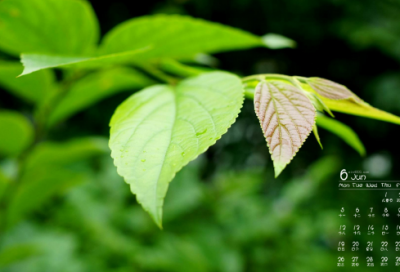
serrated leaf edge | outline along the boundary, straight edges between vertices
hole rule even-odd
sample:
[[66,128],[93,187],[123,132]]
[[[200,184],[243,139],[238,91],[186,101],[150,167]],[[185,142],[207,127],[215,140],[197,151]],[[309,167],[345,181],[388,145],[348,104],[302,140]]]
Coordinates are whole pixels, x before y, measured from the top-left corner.
[[[295,153],[291,158],[282,168],[279,172],[276,172],[275,166],[274,164],[275,178],[277,178],[280,174],[284,169],[285,169],[287,165],[289,165],[295,156],[296,156],[300,149],[303,145],[306,140],[310,135],[312,131],[312,128],[310,131],[304,139],[299,146],[298,150]],[[264,132],[262,128],[262,124],[260,120],[257,115],[257,119],[259,120],[260,126],[261,129],[267,144],[268,150],[271,156],[271,159],[274,163],[274,159],[271,152],[268,141]],[[314,113],[315,112],[313,125],[315,126],[316,122],[317,114],[315,107],[308,97],[305,95],[310,102],[314,109]],[[269,83],[275,80],[271,80],[263,79],[265,80],[260,80],[260,81],[257,85],[264,83]],[[300,89],[298,87],[291,84],[285,83],[296,88],[296,89]],[[255,101],[253,104],[255,110]],[[301,88],[300,91],[302,92]]]
[[[226,134],[230,127],[234,124],[240,113],[244,103],[244,89],[242,85],[242,100],[237,114],[229,123],[229,124],[226,129],[218,138],[214,138],[213,142],[207,147],[205,149],[198,152],[199,154],[191,160],[181,166],[173,175],[170,181],[168,181],[168,186],[172,181],[180,170],[191,162],[198,158],[198,157],[204,153],[212,146],[225,134]],[[156,224],[160,229],[163,229],[162,222],[162,212],[164,211],[161,211],[161,216],[159,220],[153,217],[149,210],[145,208],[139,200],[137,197],[136,199],[141,206],[150,216]],[[111,152],[111,156],[113,160],[113,163],[117,170],[117,172],[124,180],[129,186],[131,185],[119,171],[118,167],[115,163],[115,159],[112,155],[112,153]],[[111,151],[111,137],[108,142],[108,144]],[[163,204],[166,196],[166,195],[162,198],[163,202]],[[167,85],[159,84],[165,86],[169,86],[171,85]],[[136,196],[135,192],[130,191],[135,195]],[[114,112],[115,113],[116,109]]]

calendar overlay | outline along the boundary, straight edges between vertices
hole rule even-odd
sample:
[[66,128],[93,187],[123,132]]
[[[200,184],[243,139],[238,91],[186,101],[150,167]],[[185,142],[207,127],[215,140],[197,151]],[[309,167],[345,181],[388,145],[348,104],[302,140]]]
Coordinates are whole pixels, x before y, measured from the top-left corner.
[[392,190],[399,190],[400,192],[400,181],[355,181],[349,180],[351,181],[340,181],[338,186],[339,190],[387,190],[385,191]]
[[[392,180],[382,181],[366,180],[366,175],[361,172],[354,174],[342,170],[337,187],[340,192],[340,197],[350,197],[354,199],[355,206],[351,207],[340,207],[337,215],[339,219],[338,234],[339,238],[336,247],[338,255],[336,261],[336,267],[353,267],[366,268],[370,267],[374,272],[386,267],[393,270],[400,271],[400,180]],[[367,201],[360,201],[360,206],[357,206],[357,200],[361,200],[365,196],[353,191],[380,191],[373,195],[379,198],[380,206],[366,206]]]

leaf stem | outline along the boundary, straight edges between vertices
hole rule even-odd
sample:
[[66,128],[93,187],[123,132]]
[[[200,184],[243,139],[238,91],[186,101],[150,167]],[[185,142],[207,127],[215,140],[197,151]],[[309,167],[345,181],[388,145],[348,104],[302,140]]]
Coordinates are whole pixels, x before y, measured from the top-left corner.
[[171,59],[165,59],[161,61],[160,61],[159,65],[160,69],[166,72],[176,76],[185,77],[196,76],[202,73],[204,73],[204,71],[195,68],[190,66],[185,65],[175,60]]
[[58,105],[64,98],[70,90],[72,85],[78,80],[85,76],[86,72],[78,70],[68,76],[62,80],[57,91],[42,104],[38,109],[36,113],[36,138],[33,144],[35,144],[41,140],[45,135],[49,129],[48,124],[48,119],[51,113]]
[[299,88],[301,88],[299,84],[295,79],[295,77],[288,76],[279,74],[257,74],[259,75],[255,75],[244,77],[242,80],[245,86],[245,90],[244,94],[246,98],[254,100],[254,96],[255,88],[256,84],[252,84],[252,82],[256,81],[271,80],[275,80],[273,79],[280,80],[284,80]]
[[255,81],[272,80],[283,80],[288,82],[301,90],[303,90],[303,89],[300,84],[300,82],[305,83],[307,82],[307,78],[298,76],[289,76],[278,74],[260,74],[256,75],[248,76],[241,79],[244,84],[245,90],[244,94],[246,98],[250,99],[254,99],[254,89],[256,85],[256,84],[252,83]]
[[266,79],[275,79],[282,80],[291,81],[290,76],[283,75],[279,74],[257,74],[259,75],[254,75],[245,77],[241,80],[245,82],[248,81],[258,80],[260,81]]
[[244,90],[244,94],[245,98],[247,98],[253,100],[254,100],[254,88],[245,88]]
[[300,89],[298,90],[303,90],[302,85],[301,87],[300,82],[298,78],[299,77],[294,76],[291,77],[291,82],[298,88]]
[[301,82],[303,83],[307,83],[307,78],[306,77],[296,76],[292,76]]
[[299,76],[290,76],[278,74],[259,74],[257,75],[248,76],[241,79],[243,80],[241,81],[245,82],[257,80],[260,81],[266,79],[271,80],[275,79],[288,81],[289,82],[298,87],[301,86],[297,83],[301,82],[306,84],[307,78]]
[[146,64],[148,65],[141,65],[138,67],[142,69],[142,70],[160,81],[167,83],[171,85],[176,85],[179,80],[166,74],[162,71],[156,68],[155,66]]

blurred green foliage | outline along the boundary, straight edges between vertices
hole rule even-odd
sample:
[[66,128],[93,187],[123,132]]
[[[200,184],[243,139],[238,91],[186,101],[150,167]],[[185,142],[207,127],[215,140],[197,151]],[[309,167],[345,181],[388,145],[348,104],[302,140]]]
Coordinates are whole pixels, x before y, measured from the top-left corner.
[[[396,204],[385,205],[381,203],[382,194],[374,192],[342,193],[336,189],[340,169],[368,170],[372,179],[399,179],[398,127],[390,124],[336,114],[337,118],[355,129],[365,144],[367,156],[362,158],[337,137],[320,130],[323,152],[315,141],[308,141],[288,168],[278,179],[273,179],[272,164],[250,101],[246,101],[237,122],[209,151],[180,172],[171,184],[165,206],[164,230],[160,231],[136,202],[123,180],[117,175],[107,147],[108,122],[115,108],[134,90],[152,83],[154,79],[140,76],[141,72],[129,69],[102,72],[101,78],[93,74],[79,80],[66,99],[77,102],[73,107],[60,105],[50,116],[48,107],[52,102],[52,93],[57,91],[56,80],[62,75],[46,70],[15,79],[22,69],[16,58],[20,49],[8,43],[0,54],[0,85],[5,90],[0,92],[0,119],[10,123],[0,129],[0,272],[99,271],[336,271],[339,224],[367,226],[368,218],[342,220],[338,216],[340,208],[367,210],[370,206],[382,211],[385,206],[396,211]],[[107,1],[91,1],[100,22],[102,35],[120,22],[136,16],[158,13],[186,14],[244,29],[259,35],[269,32],[280,33],[296,40],[298,49],[275,51],[255,49],[249,51],[217,54],[218,67],[244,75],[255,73],[279,73],[326,77],[344,84],[373,105],[400,115],[399,28],[397,15],[400,5],[398,0],[375,1],[313,0],[309,1],[209,0],[187,0],[149,1],[138,7],[128,0]],[[98,28],[94,24],[84,27],[73,17],[75,13],[62,10],[48,20],[65,20],[83,34],[88,53],[97,39],[96,31],[84,31]],[[47,38],[27,45],[40,49],[47,48],[48,39],[55,40],[53,54],[62,46],[75,53],[74,41],[60,28],[60,39]],[[32,130],[45,129],[32,126],[32,118],[48,119],[54,127],[44,139],[35,139]],[[20,140],[19,148],[37,140],[44,141],[17,157],[21,150],[12,145]],[[9,191],[7,185],[15,179],[24,180],[24,185]],[[13,39],[25,39],[29,31],[16,32]],[[21,138],[8,139],[12,129],[20,131]],[[386,221],[392,230],[398,224],[394,216]],[[100,91],[96,94],[85,91],[95,86]],[[392,250],[386,255],[393,260],[397,253]],[[376,250],[372,255],[376,261],[382,254]],[[110,90],[109,82],[118,83],[116,89]],[[20,0],[21,5],[41,2]],[[367,253],[362,250],[358,255],[364,261]],[[358,240],[364,245],[368,238],[363,235]],[[381,226],[385,221],[376,218],[375,225]],[[387,239],[393,243],[397,239],[394,234]],[[346,239],[347,244],[356,239],[350,235]],[[353,254],[348,251],[344,255],[348,260]],[[45,94],[50,101],[40,100]],[[89,12],[78,16],[93,16]]]
[[[167,198],[165,209],[164,231],[159,231],[152,221],[139,206],[130,204],[131,196],[121,178],[117,176],[110,159],[106,156],[101,156],[96,163],[99,171],[87,170],[90,175],[85,183],[71,190],[57,207],[52,207],[49,202],[38,216],[52,218],[38,223],[26,222],[13,228],[4,240],[4,245],[11,247],[23,243],[34,247],[39,254],[11,266],[9,271],[46,271],[57,270],[62,267],[64,271],[107,271],[112,268],[118,271],[186,271],[189,267],[191,271],[243,271],[247,268],[256,271],[269,267],[277,271],[305,271],[313,262],[332,263],[335,256],[330,256],[327,248],[318,242],[319,232],[323,232],[326,237],[323,242],[335,244],[336,240],[336,228],[339,223],[334,210],[327,210],[322,214],[315,213],[318,209],[307,208],[319,186],[326,183],[329,177],[338,169],[337,160],[333,158],[322,159],[310,167],[308,173],[288,183],[280,194],[273,198],[265,187],[266,170],[261,168],[252,168],[245,171],[227,171],[217,175],[206,184],[199,179],[199,171],[204,165],[204,156],[182,170],[174,180]],[[305,251],[314,253],[300,262],[286,262],[287,256],[303,256]],[[321,173],[320,169],[331,168],[330,172]]]

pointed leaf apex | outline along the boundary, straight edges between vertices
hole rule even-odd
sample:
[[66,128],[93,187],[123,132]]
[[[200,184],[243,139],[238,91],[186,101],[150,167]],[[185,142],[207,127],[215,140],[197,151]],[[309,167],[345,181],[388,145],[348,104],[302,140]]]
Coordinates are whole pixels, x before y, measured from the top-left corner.
[[270,33],[263,36],[262,37],[262,41],[264,45],[268,48],[274,49],[291,48],[295,48],[296,46],[296,42],[293,40],[281,35],[273,33]]
[[274,160],[274,166],[275,178],[277,178],[281,173],[283,171],[287,164],[282,163],[278,162],[275,162]]
[[323,148],[322,143],[321,143],[319,135],[318,130],[316,123],[315,123],[313,127],[313,132],[316,139],[321,148],[322,150]]
[[153,220],[160,230],[163,230],[162,221],[162,215],[159,215],[157,218],[152,215],[152,218]]

